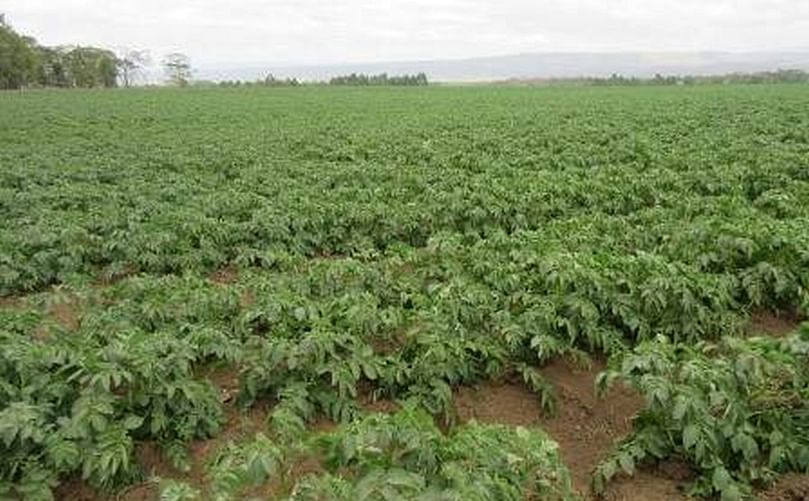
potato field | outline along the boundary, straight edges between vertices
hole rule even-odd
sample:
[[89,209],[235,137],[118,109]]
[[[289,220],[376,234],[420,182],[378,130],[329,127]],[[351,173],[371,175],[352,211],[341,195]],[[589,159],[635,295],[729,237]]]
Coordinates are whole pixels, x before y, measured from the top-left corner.
[[809,492],[809,324],[800,326],[809,311],[809,88],[798,84],[631,88],[470,86],[410,88],[143,89],[0,92],[0,499],[341,500],[793,499]]

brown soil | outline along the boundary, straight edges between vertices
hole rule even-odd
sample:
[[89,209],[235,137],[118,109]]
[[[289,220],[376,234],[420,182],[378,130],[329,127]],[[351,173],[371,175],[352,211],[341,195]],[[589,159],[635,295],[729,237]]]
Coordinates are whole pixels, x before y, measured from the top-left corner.
[[228,265],[213,272],[209,277],[210,280],[218,284],[225,285],[234,283],[238,278],[238,271],[233,265]]
[[361,400],[360,403],[363,408],[369,412],[383,413],[388,414],[394,413],[400,410],[401,406],[395,401],[384,399],[373,400],[372,398],[367,400]]
[[[185,473],[173,467],[157,445],[149,442],[139,444],[136,453],[139,463],[147,478],[151,476],[157,476],[165,478],[173,478],[187,483],[201,492],[205,492],[207,481],[205,473],[207,463],[214,453],[231,441],[235,442],[245,439],[254,434],[265,430],[267,417],[269,413],[269,406],[265,404],[259,404],[245,411],[241,411],[233,405],[226,405],[226,421],[218,435],[209,439],[196,441],[189,445],[189,455],[191,462],[191,469]],[[125,499],[134,501],[140,499],[151,500],[157,499],[157,488],[151,483],[144,483],[127,491]]]
[[153,483],[148,483],[146,484],[140,484],[129,488],[120,493],[115,497],[116,501],[156,501],[159,497],[159,489],[157,485]]
[[199,370],[196,374],[199,378],[208,379],[220,390],[221,400],[224,404],[235,400],[239,390],[239,373],[237,368],[231,367],[206,367]]
[[594,363],[589,370],[575,369],[565,362],[557,361],[544,368],[542,373],[556,390],[559,403],[559,412],[552,418],[544,418],[540,424],[560,445],[563,458],[571,471],[575,487],[584,492],[589,486],[591,472],[606,453],[610,452],[615,443],[631,431],[633,417],[641,408],[644,402],[638,395],[621,386],[615,386],[605,398],[601,398],[596,395],[594,384],[595,376],[606,367],[601,363]]
[[[226,424],[222,432],[212,439],[191,444],[192,469],[185,477],[175,474],[170,476],[187,482],[201,492],[206,493],[207,479],[205,475],[206,464],[214,453],[230,441],[236,442],[247,439],[259,432],[266,432],[268,415],[271,411],[271,406],[265,403],[254,406],[242,413],[231,406]],[[265,484],[251,488],[239,495],[264,499],[273,499],[291,489],[297,480],[307,474],[324,471],[321,458],[307,455],[302,457],[295,458],[282,479],[276,478]],[[329,419],[321,418],[312,423],[309,428],[311,432],[331,432],[338,426]]]
[[114,285],[124,280],[125,279],[137,274],[139,271],[138,267],[132,264],[129,264],[117,269],[112,269],[108,268],[98,275],[93,286],[100,288]]
[[143,471],[147,479],[154,476],[161,477],[174,477],[181,476],[184,474],[175,468],[164,454],[160,446],[156,442],[149,441],[138,444],[135,449],[135,456]]
[[92,488],[77,475],[64,481],[54,490],[54,498],[57,500],[84,501],[97,501],[105,499],[104,497]]
[[319,251],[310,257],[314,261],[340,260],[348,258],[345,254],[334,253],[330,253]]
[[15,297],[9,296],[7,297],[0,297],[0,310],[17,310],[21,309],[25,307],[25,299],[20,297]]
[[[208,278],[217,285],[225,286],[235,284],[239,278],[239,270],[233,265],[228,265],[210,274]],[[252,291],[248,290],[241,291],[239,298],[239,303],[241,308],[244,309],[248,308],[255,303],[255,297]]]
[[48,307],[48,314],[63,328],[70,331],[74,331],[79,328],[81,315],[79,302],[74,299],[64,301],[60,301],[52,304]]
[[34,338],[41,341],[47,340],[51,333],[51,329],[55,324],[61,328],[71,332],[78,330],[81,324],[82,308],[81,300],[74,296],[70,295],[65,297],[61,297],[48,305],[45,312],[47,316],[47,320],[41,323],[36,329],[33,334]]
[[369,382],[361,381],[357,387],[358,392],[357,401],[362,408],[368,412],[387,413],[393,413],[400,410],[401,406],[396,402],[392,400],[384,398],[375,398],[373,387]]
[[249,489],[241,494],[242,498],[271,500],[286,497],[294,487],[297,482],[306,475],[324,473],[326,470],[321,459],[315,456],[307,455],[294,460],[293,464],[289,466],[282,479],[276,478],[265,484]]
[[214,453],[229,442],[241,440],[266,429],[266,421],[270,410],[268,404],[258,404],[243,412],[233,405],[226,405],[226,420],[220,433],[213,438],[192,442],[189,447],[189,455],[191,462],[191,469],[186,472],[180,471],[173,466],[157,444],[149,441],[138,443],[135,452],[135,456],[146,478],[144,483],[134,485],[113,496],[106,496],[89,487],[87,483],[78,478],[71,479],[58,487],[55,493],[57,499],[84,501],[102,501],[112,499],[131,501],[153,501],[158,499],[159,494],[157,486],[149,479],[153,477],[172,478],[186,483],[204,493],[207,482],[205,474],[205,465]]
[[463,387],[458,389],[454,397],[457,415],[462,423],[473,419],[484,423],[503,424],[514,426],[538,426],[542,419],[541,412],[536,396],[524,386],[519,384],[486,382],[477,387]]
[[[535,395],[522,384],[506,383],[485,383],[476,388],[460,388],[455,395],[456,412],[462,422],[474,419],[482,422],[526,426],[537,426],[544,430],[559,444],[562,458],[570,471],[575,489],[585,497],[590,497],[590,476],[593,469],[612,449],[616,442],[631,430],[631,420],[642,405],[642,398],[623,387],[614,387],[604,399],[595,394],[594,377],[605,367],[603,362],[597,362],[587,369],[576,368],[563,361],[557,361],[540,370],[556,389],[558,400],[558,413],[552,417],[544,416]],[[638,471],[634,478],[620,479],[609,486],[605,499],[632,501],[674,499],[685,499],[678,490],[681,479],[673,479],[662,470]]]
[[757,498],[762,501],[802,501],[809,500],[809,475],[793,473],[795,474],[787,474],[780,477],[776,483],[768,489],[758,494]]
[[241,294],[239,298],[239,304],[242,309],[246,309],[252,306],[256,302],[255,296],[253,292],[249,290],[244,290]]
[[192,467],[188,475],[191,485],[198,488],[205,487],[205,464],[212,454],[231,441],[235,442],[241,439],[254,435],[259,432],[265,431],[267,418],[270,412],[270,405],[260,403],[244,411],[240,410],[234,405],[226,405],[226,422],[218,435],[207,440],[193,442],[189,448],[192,463]]
[[692,475],[687,466],[679,463],[665,463],[657,467],[637,470],[632,477],[621,476],[612,481],[602,499],[606,501],[651,501],[684,500],[691,499],[682,492]]
[[776,337],[782,337],[791,333],[798,329],[802,320],[797,312],[781,312],[775,313],[768,311],[760,311],[752,314],[748,326],[747,331],[749,335],[764,334]]
[[328,433],[334,431],[339,425],[330,419],[325,417],[319,417],[309,424],[308,428],[310,432],[317,433]]
[[[74,331],[78,329],[80,325],[81,315],[81,300],[71,294],[64,296],[57,296],[55,300],[46,307],[45,313],[50,320],[62,328],[70,331]],[[29,305],[24,297],[5,297],[0,299],[0,309],[11,310],[19,310],[24,309]],[[38,339],[43,339],[47,338],[49,333],[48,322],[44,322],[37,330],[34,335]]]

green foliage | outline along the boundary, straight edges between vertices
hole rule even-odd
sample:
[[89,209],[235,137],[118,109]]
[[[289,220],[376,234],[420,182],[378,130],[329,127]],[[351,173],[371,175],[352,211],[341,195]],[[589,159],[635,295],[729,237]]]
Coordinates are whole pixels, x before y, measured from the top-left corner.
[[49,47],[41,46],[32,38],[19,35],[8,25],[0,23],[0,89],[18,89],[22,87],[38,85],[60,87],[116,87],[117,83],[119,59],[111,51],[95,47]]
[[559,459],[558,446],[542,433],[521,428],[472,424],[461,427],[450,437],[443,436],[433,423],[429,415],[411,406],[393,415],[372,415],[321,438],[320,444],[333,471],[351,471],[355,479],[352,486],[330,475],[303,480],[293,491],[292,499],[319,499],[326,495],[326,489],[335,489],[345,499],[473,499],[477,500],[566,499],[573,498],[568,472]]
[[633,434],[621,444],[611,457],[599,465],[595,475],[595,485],[598,491],[619,471],[632,475],[637,464],[650,460],[677,457],[687,460],[699,474],[692,492],[704,495],[719,494],[725,500],[739,499],[751,494],[751,486],[769,483],[778,473],[809,470],[809,412],[806,402],[809,389],[809,328],[784,339],[761,338],[740,339],[726,338],[717,344],[702,342],[692,345],[675,344],[663,337],[645,342],[615,361],[613,370],[601,375],[599,383],[603,386],[616,379],[625,380],[645,396],[647,405],[635,422]]
[[276,476],[283,475],[283,471],[285,459],[282,450],[263,434],[259,433],[250,442],[238,445],[231,443],[216,453],[208,470],[213,498],[217,500],[233,499],[240,491],[246,487],[261,485]]
[[35,49],[32,45],[31,40],[16,33],[10,26],[0,23],[0,89],[17,89],[25,85],[34,78],[37,66],[37,55]]
[[[644,461],[671,455],[684,455],[702,474],[696,492],[747,492],[748,486],[802,465],[800,406],[772,400],[765,413],[753,403],[769,394],[758,372],[776,382],[775,395],[801,395],[802,373],[795,368],[793,388],[782,381],[771,353],[791,352],[774,341],[717,341],[740,333],[753,310],[809,312],[809,204],[809,177],[805,168],[808,95],[796,86],[611,89],[462,88],[354,89],[323,87],[294,89],[219,89],[10,94],[0,101],[0,115],[16,118],[0,129],[0,484],[4,496],[46,497],[57,483],[74,475],[108,491],[142,479],[133,451],[144,441],[155,442],[181,472],[192,467],[187,444],[222,432],[223,405],[270,406],[265,439],[225,449],[212,466],[221,496],[237,496],[255,482],[290,482],[287,470],[307,443],[312,423],[327,418],[345,429],[327,440],[329,457],[355,474],[311,477],[294,487],[294,496],[316,499],[330,488],[347,499],[441,495],[465,499],[508,498],[565,484],[545,437],[506,428],[472,426],[445,438],[415,408],[441,420],[451,434],[457,418],[452,396],[458,387],[490,380],[519,381],[536,393],[539,408],[551,414],[557,402],[540,369],[560,356],[585,365],[591,356],[626,356],[641,365],[624,375],[651,400],[632,437],[600,471],[601,482]],[[42,81],[69,82],[66,52],[50,49]],[[406,406],[408,412],[393,417],[365,416],[375,399]],[[714,414],[710,398],[720,382],[735,415]],[[721,364],[749,352],[752,365],[738,373]],[[194,496],[179,484],[165,487],[169,497]],[[785,358],[782,371],[799,366],[795,354]],[[474,455],[485,448],[508,451],[491,457]],[[783,440],[783,459],[768,461]],[[702,409],[701,426],[686,428]]]
[[412,75],[407,74],[399,76],[390,76],[385,73],[377,75],[371,75],[351,73],[353,74],[333,77],[328,81],[329,85],[342,86],[424,86],[428,85],[428,79],[425,73],[420,73]]
[[195,380],[192,363],[207,358],[204,350],[195,353],[193,344],[188,344],[178,332],[170,330],[147,333],[113,316],[111,318],[97,317],[87,322],[78,333],[54,331],[45,343],[31,337],[38,327],[30,324],[8,325],[15,330],[0,329],[0,374],[2,381],[0,388],[0,436],[0,478],[6,491],[25,492],[34,477],[44,491],[56,484],[56,477],[76,472],[98,488],[111,489],[136,480],[140,475],[133,453],[136,440],[150,439],[161,443],[177,467],[184,468],[184,444],[194,439],[210,436],[218,432],[222,417],[219,393],[208,383]]
[[345,426],[340,433],[329,435],[322,439],[326,460],[335,467],[355,466],[363,471],[399,467],[414,471],[432,472],[437,469],[439,461],[439,449],[442,437],[440,431],[436,428],[430,415],[411,408],[392,415],[374,414]]
[[189,485],[185,483],[173,480],[166,480],[164,481],[160,481],[159,488],[160,486],[160,501],[193,501],[201,499],[200,492]]
[[172,53],[165,56],[163,62],[164,71],[169,84],[181,87],[185,87],[189,85],[192,73],[190,58],[184,54],[180,53]]

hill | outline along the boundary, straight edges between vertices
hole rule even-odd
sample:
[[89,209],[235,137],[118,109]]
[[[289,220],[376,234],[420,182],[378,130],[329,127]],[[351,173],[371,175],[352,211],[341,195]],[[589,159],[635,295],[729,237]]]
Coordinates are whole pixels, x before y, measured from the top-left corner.
[[280,78],[293,77],[305,80],[320,80],[351,73],[365,73],[412,74],[423,72],[433,81],[467,82],[518,79],[566,78],[582,76],[605,77],[614,73],[634,77],[651,77],[657,73],[671,75],[707,75],[774,70],[782,68],[809,70],[809,50],[788,52],[753,52],[742,53],[720,52],[687,52],[565,53],[532,53],[450,60],[390,62],[297,66],[274,66],[270,64],[225,64],[199,67],[197,78],[215,80],[253,80],[271,73]]

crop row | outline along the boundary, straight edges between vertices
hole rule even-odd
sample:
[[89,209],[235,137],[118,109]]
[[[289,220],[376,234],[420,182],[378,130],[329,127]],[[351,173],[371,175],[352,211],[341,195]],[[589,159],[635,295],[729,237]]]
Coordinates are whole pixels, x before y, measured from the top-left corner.
[[[632,433],[595,472],[596,489],[623,471],[667,457],[681,457],[697,471],[694,493],[739,498],[783,472],[807,470],[806,333],[779,340],[742,339],[751,313],[761,310],[809,313],[809,119],[805,94],[795,87],[692,89],[293,89],[234,91],[93,93],[29,93],[0,101],[0,108],[20,119],[0,126],[0,295],[0,494],[45,499],[68,478],[78,476],[105,493],[144,480],[135,452],[143,443],[155,443],[180,473],[192,468],[188,444],[221,434],[231,407],[271,406],[264,432],[253,441],[224,447],[209,466],[207,488],[174,481],[163,483],[166,498],[238,496],[255,484],[281,482],[278,494],[313,500],[331,491],[346,498],[499,499],[572,495],[555,446],[541,431],[458,424],[452,397],[456,387],[494,379],[519,380],[534,392],[541,410],[552,414],[559,402],[539,368],[560,356],[585,364],[592,356],[611,356],[612,368],[602,381],[625,380],[648,399]],[[302,454],[316,454],[326,462],[326,472],[303,479],[291,479],[285,465]],[[235,403],[225,397],[210,370],[233,372],[238,385]],[[367,411],[367,400],[394,400],[403,410],[387,416]],[[325,417],[341,426],[312,440],[311,425]],[[68,309],[70,322],[54,313]]]

